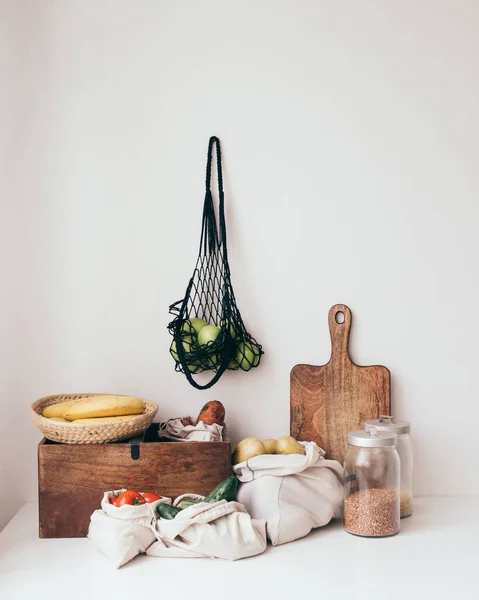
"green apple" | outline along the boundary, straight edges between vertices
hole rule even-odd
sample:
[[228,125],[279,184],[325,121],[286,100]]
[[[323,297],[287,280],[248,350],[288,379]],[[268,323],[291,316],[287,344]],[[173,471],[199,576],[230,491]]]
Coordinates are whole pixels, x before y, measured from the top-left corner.
[[238,366],[235,359],[232,359],[228,365],[227,369],[230,370],[235,370],[239,367]]
[[257,366],[259,362],[260,358],[260,351],[257,346],[250,342],[241,342],[238,346],[236,356],[236,361],[238,365],[241,369],[245,371],[249,371],[253,367]]
[[236,338],[236,332],[235,327],[233,322],[225,319],[222,319],[220,324],[222,328],[227,329],[229,329],[230,334],[232,338]]
[[198,318],[190,318],[183,323],[182,328],[182,332],[189,334],[194,334],[198,335],[200,331],[203,327],[207,326],[209,324],[205,320]]
[[201,345],[206,345],[211,342],[214,342],[220,333],[221,332],[221,328],[214,325],[206,325],[199,330],[198,337],[198,343]]
[[[185,354],[189,354],[192,350],[193,340],[191,336],[183,336],[182,340],[182,344]],[[170,347],[170,352],[176,362],[179,362],[179,356],[177,350],[176,341],[175,343],[174,339]]]
[[200,361],[192,361],[194,362],[188,364],[188,370],[193,374],[200,372],[204,370],[202,366]]
[[[206,346],[213,343],[221,332],[221,328],[214,325],[207,325],[201,329],[198,335],[198,342],[200,346]],[[214,355],[208,357],[206,361],[210,369],[217,370],[217,361],[218,359],[215,353]]]
[[[188,362],[188,354],[194,351],[195,347],[195,340],[190,336],[183,336],[182,341],[183,348],[185,352],[186,356],[188,370],[194,374],[203,371],[200,360],[195,360],[191,362]],[[176,362],[178,363],[180,362],[179,357],[177,350],[177,346],[174,340],[173,341],[170,348],[170,352]]]

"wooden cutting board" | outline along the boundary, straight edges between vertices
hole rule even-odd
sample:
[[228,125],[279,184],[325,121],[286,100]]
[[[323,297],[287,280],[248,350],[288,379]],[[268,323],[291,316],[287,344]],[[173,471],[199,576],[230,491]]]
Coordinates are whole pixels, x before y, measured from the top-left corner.
[[[330,309],[328,317],[332,349],[330,361],[326,365],[316,366],[303,364],[297,365],[292,369],[290,379],[291,435],[300,441],[315,441],[326,453],[326,458],[331,458],[343,462],[347,447],[347,435],[349,431],[363,429],[364,420],[376,418],[382,415],[390,415],[390,372],[385,366],[359,366],[353,363],[349,355],[349,340],[352,318],[351,311],[346,305],[338,304]],[[345,319],[340,323],[342,314]]]

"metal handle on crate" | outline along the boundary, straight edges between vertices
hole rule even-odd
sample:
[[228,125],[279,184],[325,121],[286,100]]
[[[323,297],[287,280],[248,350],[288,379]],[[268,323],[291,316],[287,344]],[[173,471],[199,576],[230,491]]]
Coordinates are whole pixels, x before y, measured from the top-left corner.
[[131,459],[134,460],[138,460],[140,457],[140,443],[144,441],[145,432],[143,432],[131,438],[130,439],[130,451]]

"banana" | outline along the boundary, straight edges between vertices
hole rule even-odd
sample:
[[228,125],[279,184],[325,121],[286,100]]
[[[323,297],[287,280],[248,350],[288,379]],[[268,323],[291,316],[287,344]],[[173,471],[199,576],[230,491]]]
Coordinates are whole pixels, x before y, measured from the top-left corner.
[[133,419],[138,415],[123,415],[121,416],[103,417],[99,417],[76,419],[70,423],[74,424],[98,424],[110,422],[126,421]]
[[42,416],[49,418],[64,418],[65,412],[75,403],[72,401],[67,401],[59,403],[47,407],[43,411]]
[[145,408],[145,401],[139,398],[130,396],[108,395],[97,395],[74,402],[66,411],[62,417],[69,421],[90,418],[122,416],[140,414],[144,412]]

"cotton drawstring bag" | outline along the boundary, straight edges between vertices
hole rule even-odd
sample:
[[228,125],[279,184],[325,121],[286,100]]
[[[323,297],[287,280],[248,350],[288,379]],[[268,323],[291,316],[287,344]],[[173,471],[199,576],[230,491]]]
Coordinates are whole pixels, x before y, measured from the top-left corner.
[[115,567],[119,568],[133,559],[139,554],[145,552],[157,539],[156,534],[157,506],[162,503],[171,504],[171,499],[165,498],[148,504],[136,505],[127,505],[116,507],[109,503],[110,497],[126,490],[122,489],[114,492],[105,492],[101,505],[101,510],[97,510],[92,514],[89,529],[88,537],[99,552],[105,555]]
[[201,421],[195,425],[184,425],[181,418],[175,418],[161,424],[158,433],[161,438],[163,436],[180,438],[186,441],[208,441],[210,442],[223,441],[227,435],[225,433],[226,427],[215,423],[209,425]]
[[[265,526],[265,521],[252,519],[243,506],[237,502],[229,502],[223,500],[215,503],[200,502],[181,511],[174,519],[170,520],[159,518],[156,524],[158,541],[149,547],[146,554],[153,557],[220,558],[232,561],[263,553],[267,545]],[[176,499],[175,504],[180,501],[189,495]]]
[[261,519],[266,521],[267,536],[274,545],[280,545],[306,536],[312,529],[326,525],[332,518],[341,516],[343,495],[342,474],[343,470],[339,462],[325,459],[323,450],[313,442],[300,442],[307,454],[277,455],[260,455],[234,466],[234,472],[240,483],[237,499],[243,504],[253,519]]

